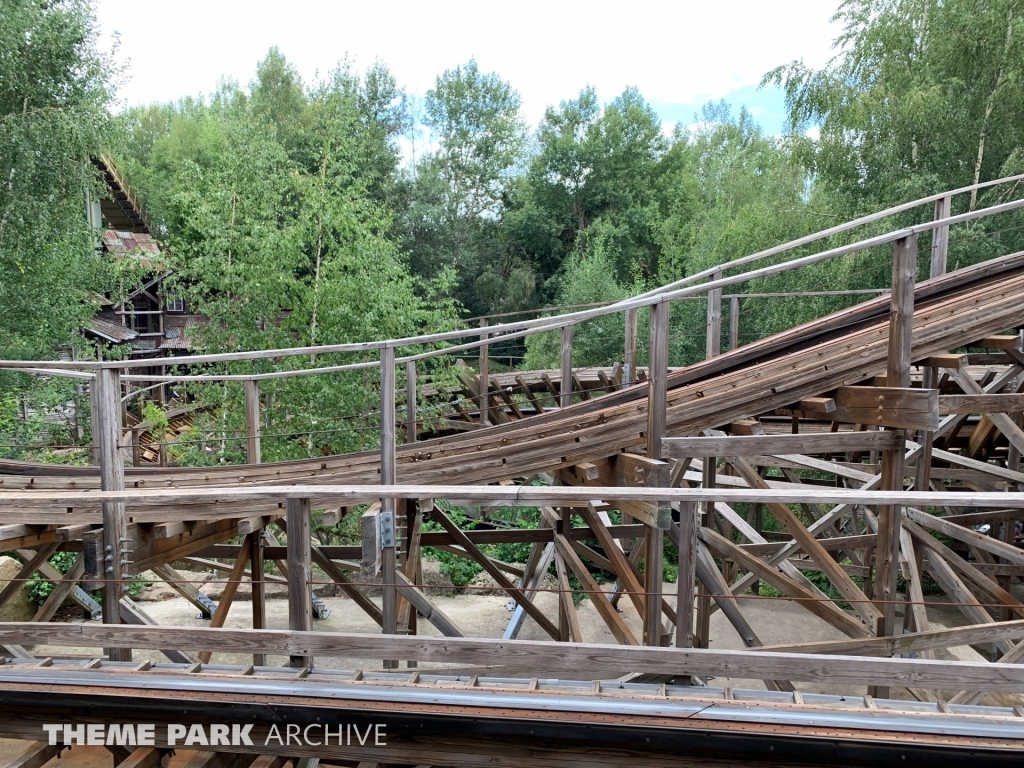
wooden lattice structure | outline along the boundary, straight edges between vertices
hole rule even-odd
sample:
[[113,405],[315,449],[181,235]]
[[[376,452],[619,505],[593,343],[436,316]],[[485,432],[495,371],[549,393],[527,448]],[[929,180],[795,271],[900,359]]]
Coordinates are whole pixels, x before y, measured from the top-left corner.
[[[80,377],[92,388],[98,466],[77,468],[0,462],[0,550],[18,552],[27,564],[0,594],[0,604],[37,570],[57,585],[33,622],[0,624],[0,641],[10,662],[0,667],[0,735],[33,740],[17,767],[36,768],[62,748],[40,741],[39,722],[252,722],[257,744],[198,752],[191,765],[278,766],[285,759],[347,765],[825,765],[887,765],[916,759],[954,766],[971,756],[996,766],[1018,761],[1024,726],[1024,604],[1018,596],[1024,565],[1016,523],[1023,520],[1024,252],[945,272],[950,227],[1024,206],[1024,199],[951,217],[948,199],[969,189],[934,196],[699,274],[632,300],[564,315],[384,342],[178,358],[181,365],[324,353],[380,353],[381,450],[283,463],[260,463],[259,382],[275,374],[134,376],[121,373],[132,363],[3,362],[3,366]],[[119,403],[124,386],[163,380],[243,380],[246,393],[248,465],[199,468],[130,467]],[[890,293],[751,344],[720,351],[723,288],[889,243],[893,249]],[[517,605],[503,639],[473,638],[428,595],[421,578],[422,547],[438,546],[478,563]],[[478,370],[460,372],[465,395],[477,404],[449,414],[449,433],[426,440],[418,427],[416,362],[437,353],[482,349]],[[771,596],[802,606],[847,639],[766,645],[745,616],[745,604],[770,588]],[[210,617],[209,628],[159,627],[124,592],[124,580],[150,569]],[[730,275],[743,265],[908,209],[935,203],[935,220],[808,256]],[[562,363],[558,371],[489,375],[485,350],[498,340],[561,329]],[[585,374],[572,366],[573,325],[619,311],[626,315],[622,363]],[[708,305],[708,359],[686,368],[668,369],[669,304],[699,294]],[[312,588],[321,575],[341,588],[381,629],[381,634],[316,632]],[[276,723],[311,726],[388,722],[389,744],[268,744],[264,739]],[[462,530],[439,501],[465,506],[531,506],[542,511],[533,529]],[[360,515],[361,545],[325,547],[310,537],[311,510]],[[102,624],[63,624],[48,621],[79,585],[103,589]],[[190,560],[226,573],[224,594],[215,606],[171,566]],[[569,577],[574,577],[618,644],[596,644],[581,631]],[[289,630],[266,629],[265,587],[287,582]],[[709,621],[719,610],[747,646],[742,652],[709,648]],[[252,581],[252,629],[224,628],[241,582]],[[530,542],[532,552],[524,566],[499,562],[480,548],[496,542]],[[650,306],[650,362],[642,372],[636,366],[637,310]],[[926,590],[963,615],[961,626],[932,627]],[[115,757],[119,765],[154,764],[172,747],[158,742]],[[919,233],[932,232],[930,278],[915,284]],[[966,645],[987,650],[992,662],[949,661],[935,652]],[[45,561],[60,548],[79,554],[68,575],[54,574]],[[39,655],[37,646],[103,649],[88,659]],[[543,577],[554,564],[556,610],[542,608]],[[671,590],[661,581],[668,542],[680,576]],[[722,677],[763,680],[763,691],[714,685]],[[402,357],[402,348],[444,341],[455,346]],[[335,657],[360,660],[360,668],[341,670],[316,662]],[[611,590],[598,585],[587,562],[616,576]],[[160,651],[168,661],[132,661],[133,651]],[[397,413],[399,373],[404,371],[407,413]],[[525,621],[549,639],[517,640]],[[616,604],[633,606],[641,622],[631,627]],[[250,665],[223,661],[226,653],[252,655]],[[379,577],[381,598],[367,596],[369,580]]]

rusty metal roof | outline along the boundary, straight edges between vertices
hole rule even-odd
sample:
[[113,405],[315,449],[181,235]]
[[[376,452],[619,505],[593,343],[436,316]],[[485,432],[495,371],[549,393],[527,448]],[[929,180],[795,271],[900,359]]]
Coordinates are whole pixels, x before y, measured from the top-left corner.
[[160,254],[160,249],[158,245],[149,234],[131,232],[119,230],[107,229],[102,232],[102,244],[105,251],[116,254],[143,256],[147,253]]
[[138,334],[137,332],[126,326],[106,320],[98,317],[94,317],[85,323],[85,328],[86,332],[91,333],[104,339],[113,342],[118,343],[131,340],[137,338]]

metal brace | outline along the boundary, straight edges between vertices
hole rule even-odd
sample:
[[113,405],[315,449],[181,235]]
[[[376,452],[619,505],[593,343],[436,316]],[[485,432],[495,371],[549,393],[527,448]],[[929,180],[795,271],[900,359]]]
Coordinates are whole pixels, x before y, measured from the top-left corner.
[[381,548],[395,547],[395,518],[394,511],[381,511],[379,516],[380,522]]

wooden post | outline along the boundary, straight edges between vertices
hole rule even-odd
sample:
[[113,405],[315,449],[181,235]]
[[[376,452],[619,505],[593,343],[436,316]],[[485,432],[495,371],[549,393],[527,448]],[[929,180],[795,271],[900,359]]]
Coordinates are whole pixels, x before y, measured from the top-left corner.
[[[482,344],[479,348],[479,362],[480,402],[479,406],[480,412],[480,424],[490,424],[489,401],[488,393],[489,387],[489,369],[488,344]],[[482,329],[488,327],[488,321],[485,317],[480,320],[480,326]],[[486,340],[490,335],[485,332],[481,332],[480,337],[481,341]]]
[[92,456],[92,461],[95,466],[99,466],[101,462],[100,434],[101,430],[100,421],[100,415],[101,407],[98,400],[100,387],[95,378],[90,384],[89,388],[90,408],[90,419],[92,439],[91,440],[92,448],[91,452]]
[[[253,629],[266,629],[265,581],[263,577],[264,573],[264,552],[263,529],[261,528],[247,535],[247,543],[249,547],[250,572],[252,599],[252,623]],[[253,665],[258,666],[266,666],[266,654],[256,653],[253,657]]]
[[416,364],[414,360],[406,362],[406,443],[411,444],[417,442],[417,393]]
[[[707,648],[709,643],[711,603],[708,586],[700,579],[698,590],[696,627],[694,634],[694,643],[696,647]],[[717,462],[715,457],[704,457],[703,461],[702,478],[702,488],[707,489],[715,487]],[[711,502],[701,502],[702,514],[701,526],[714,529],[713,517],[715,505]]]
[[[930,278],[945,274],[947,270],[947,266],[949,235],[949,228],[947,224],[936,228],[932,231],[933,242],[932,247],[930,269]],[[951,213],[951,198],[947,196],[935,201],[935,211],[934,220],[948,218]]]
[[[312,627],[311,594],[310,508],[309,499],[290,499],[286,500],[288,588],[289,612],[289,629],[295,631],[310,631]],[[293,667],[312,667],[312,656],[296,656],[292,655],[289,664]]]
[[248,464],[261,464],[261,452],[260,405],[258,384],[256,380],[247,379],[243,381],[245,401],[246,445]]
[[[572,603],[570,594],[568,602],[560,591],[558,604],[559,610],[559,641],[564,642],[573,641],[582,642],[581,638],[571,636],[571,620],[568,612]],[[560,507],[560,517],[561,533],[568,541],[571,531],[571,507]],[[567,567],[560,552],[555,551],[556,562],[561,561],[561,571],[565,571]],[[522,583],[525,587],[525,577]]]
[[[887,372],[887,385],[891,387],[909,387],[914,305],[914,287],[917,259],[917,236],[913,235],[899,240],[894,244]],[[902,520],[902,510],[899,505],[879,507],[876,578],[872,597],[880,602],[879,609],[883,613],[881,625],[875,629],[879,634],[892,635],[895,630],[895,606]],[[903,488],[904,469],[904,449],[883,451],[881,485],[884,490],[899,490]],[[879,695],[887,695],[887,690],[879,689]]]
[[633,308],[625,311],[624,365],[624,384],[628,386],[637,381],[636,368],[637,315],[637,309]]
[[738,341],[739,329],[739,296],[732,296],[730,299],[730,312],[729,335],[729,350],[736,349],[739,345]]
[[[380,351],[381,373],[380,384],[381,412],[380,457],[382,485],[396,485],[396,438],[395,431],[396,401],[395,352],[393,347],[386,347]],[[397,565],[396,548],[395,499],[382,499],[380,517],[383,633],[391,635],[396,634],[398,613],[396,569]],[[397,668],[397,660],[384,660],[384,668]],[[486,357],[482,352],[481,364],[485,365]]]
[[[95,390],[94,404],[94,423],[96,427],[93,440],[98,447],[101,487],[103,491],[124,491],[124,468],[120,443],[122,438],[120,395],[120,371],[115,368],[98,369],[92,385]],[[103,502],[102,507],[103,531],[103,622],[107,624],[120,624],[120,600],[126,586],[122,583],[127,577],[123,570],[128,558],[125,507],[123,503]],[[131,661],[131,649],[111,648],[105,650],[112,661]]]
[[[708,290],[707,316],[706,359],[719,355],[721,351],[721,331],[722,309],[721,305],[722,295],[721,288]],[[722,272],[719,268],[711,276],[712,282],[722,278]]]
[[573,325],[569,324],[561,328],[560,375],[560,407],[565,408],[571,405],[573,384],[572,375]]
[[[928,491],[930,487],[930,475],[934,437],[934,432],[930,430],[923,430],[919,433],[917,442],[922,445],[922,450],[916,464],[914,488],[915,491]],[[937,372],[935,368],[930,366],[924,366],[922,386],[925,389],[932,389],[936,387],[937,379]]]
[[662,456],[662,441],[665,436],[667,399],[667,366],[670,304],[666,301],[651,305],[650,347],[648,401],[647,457],[660,460]]
[[657,647],[661,646],[662,626],[661,621],[662,605],[664,530],[650,526],[645,526],[645,589],[643,626],[644,630],[644,641],[647,646]]
[[679,548],[676,613],[675,646],[688,648],[693,646],[694,620],[694,582],[696,569],[697,545],[697,505],[693,502],[681,502],[680,507],[679,534]]

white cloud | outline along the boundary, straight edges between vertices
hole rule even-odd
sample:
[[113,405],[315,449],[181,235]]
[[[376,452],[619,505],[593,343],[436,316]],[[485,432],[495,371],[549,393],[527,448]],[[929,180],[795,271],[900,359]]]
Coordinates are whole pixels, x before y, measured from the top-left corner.
[[112,0],[97,0],[97,12],[103,28],[120,32],[123,58],[130,59],[130,80],[120,92],[126,104],[162,101],[213,90],[221,75],[247,83],[269,47],[276,44],[307,80],[327,72],[348,55],[359,70],[380,59],[410,92],[425,94],[439,73],[475,56],[483,71],[496,71],[522,93],[526,117],[536,123],[546,106],[574,96],[587,84],[595,85],[601,98],[608,100],[630,85],[637,85],[646,98],[683,104],[721,97],[738,87],[756,84],[767,70],[799,57],[815,67],[827,61],[836,31],[829,23],[839,0],[739,0],[711,3],[688,0],[633,0],[629,2],[561,0],[522,0],[516,3],[489,3],[476,0],[439,0],[433,3],[393,0],[389,3],[307,1],[302,3],[225,0],[154,0],[133,5],[131,14]]

